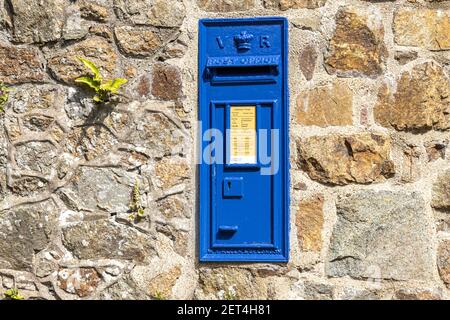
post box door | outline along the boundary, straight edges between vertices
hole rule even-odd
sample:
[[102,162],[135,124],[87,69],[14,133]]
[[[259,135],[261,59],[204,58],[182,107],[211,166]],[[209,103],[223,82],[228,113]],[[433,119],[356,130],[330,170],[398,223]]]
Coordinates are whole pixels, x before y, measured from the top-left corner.
[[200,21],[199,54],[199,118],[201,125],[200,136],[200,261],[269,261],[280,262],[288,260],[289,183],[288,108],[287,73],[287,21],[283,18],[255,18],[251,19],[209,19]]

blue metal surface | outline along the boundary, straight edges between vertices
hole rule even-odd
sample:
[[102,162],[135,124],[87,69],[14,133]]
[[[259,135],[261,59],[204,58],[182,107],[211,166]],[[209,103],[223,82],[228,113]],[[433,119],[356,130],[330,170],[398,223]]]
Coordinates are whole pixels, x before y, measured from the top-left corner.
[[278,166],[272,175],[262,174],[262,170],[274,165],[261,158],[259,140],[261,136],[257,136],[257,157],[255,163],[230,163],[230,153],[228,148],[224,147],[222,161],[210,164],[202,158],[199,165],[200,191],[200,261],[288,262],[289,255],[289,112],[287,60],[288,50],[288,24],[286,18],[272,17],[228,19],[204,19],[199,21],[199,119],[202,123],[201,136],[201,155],[211,142],[208,138],[207,130],[214,128],[223,133],[224,142],[229,141],[230,117],[230,108],[254,106],[256,117],[256,130],[267,130],[267,140],[273,142],[265,147],[268,155],[275,154],[275,147],[279,150]]
[[239,197],[239,198],[243,197],[243,182],[244,178],[242,177],[225,177],[223,180],[223,196],[224,198]]

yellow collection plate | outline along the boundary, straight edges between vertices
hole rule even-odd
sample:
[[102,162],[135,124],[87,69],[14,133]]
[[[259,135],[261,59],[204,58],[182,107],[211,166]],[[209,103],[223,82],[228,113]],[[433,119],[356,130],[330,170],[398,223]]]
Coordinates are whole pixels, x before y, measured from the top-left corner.
[[230,164],[257,164],[257,154],[256,121],[256,106],[230,106],[230,113]]

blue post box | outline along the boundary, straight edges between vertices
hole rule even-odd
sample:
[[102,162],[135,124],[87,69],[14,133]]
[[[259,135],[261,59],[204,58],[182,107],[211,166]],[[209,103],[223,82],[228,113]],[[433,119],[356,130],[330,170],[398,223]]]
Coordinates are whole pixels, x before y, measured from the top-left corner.
[[201,144],[199,155],[200,203],[200,261],[288,262],[289,248],[289,144],[288,131],[289,119],[287,63],[288,47],[288,26],[286,18],[264,17],[237,19],[205,19],[199,21],[199,122],[201,127],[199,131]]

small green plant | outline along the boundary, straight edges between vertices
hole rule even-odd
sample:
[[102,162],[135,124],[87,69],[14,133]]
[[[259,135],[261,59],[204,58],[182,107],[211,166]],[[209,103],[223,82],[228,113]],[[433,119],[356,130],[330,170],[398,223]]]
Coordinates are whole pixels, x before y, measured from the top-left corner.
[[92,62],[86,59],[79,57],[78,59],[91,71],[92,75],[90,76],[85,76],[77,78],[74,82],[81,83],[86,85],[95,92],[93,99],[94,102],[98,103],[102,103],[110,101],[112,96],[117,95],[119,90],[121,86],[128,82],[128,80],[123,78],[118,78],[111,80],[104,81],[103,77],[101,76],[99,68]]
[[10,300],[24,300],[24,297],[20,295],[18,289],[15,288],[7,290],[4,294],[5,298],[5,299]]
[[4,107],[6,104],[9,98],[9,92],[11,91],[4,83],[0,82],[0,112],[4,112]]
[[131,214],[129,215],[129,219],[132,220],[139,219],[143,217],[145,213],[144,209],[141,204],[140,193],[140,186],[138,181],[136,180],[134,185],[132,194],[131,198],[130,207]]
[[166,300],[166,298],[162,292],[157,291],[153,296],[154,299],[157,300]]
[[236,300],[236,298],[235,296],[232,292],[228,291],[226,293],[225,291],[224,298],[226,300]]
[[236,300],[236,291],[234,287],[235,286],[229,286],[227,290],[221,290],[218,294],[218,295],[220,299],[229,300]]

